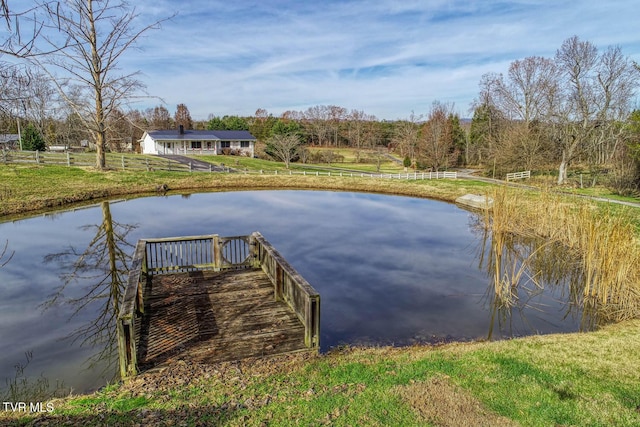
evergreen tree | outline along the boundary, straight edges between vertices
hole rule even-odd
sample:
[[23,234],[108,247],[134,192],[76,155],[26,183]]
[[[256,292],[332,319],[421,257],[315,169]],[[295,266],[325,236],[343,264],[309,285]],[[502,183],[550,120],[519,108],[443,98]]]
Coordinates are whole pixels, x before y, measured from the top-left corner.
[[23,150],[32,151],[45,151],[46,147],[46,144],[41,134],[33,124],[29,124],[25,129],[22,134],[22,146]]

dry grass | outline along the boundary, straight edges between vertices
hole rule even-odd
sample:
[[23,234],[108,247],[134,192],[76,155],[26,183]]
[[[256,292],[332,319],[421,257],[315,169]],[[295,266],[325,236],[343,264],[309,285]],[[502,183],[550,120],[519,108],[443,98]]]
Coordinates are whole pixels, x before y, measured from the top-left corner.
[[[500,261],[509,235],[543,238],[549,244],[559,243],[572,257],[580,262],[580,275],[575,278],[579,283],[582,300],[586,308],[596,309],[602,321],[617,321],[640,316],[640,246],[636,233],[636,226],[632,213],[618,208],[615,213],[610,206],[597,205],[588,201],[573,199],[569,202],[565,197],[545,191],[535,195],[514,189],[503,187],[494,189],[489,196],[494,198],[494,208],[484,222],[491,228],[493,255],[496,262],[495,276],[496,292],[506,295],[511,286],[517,283],[520,270],[514,270],[514,275],[506,281]],[[528,257],[537,255],[534,250]]]
[[423,382],[415,382],[409,385],[396,387],[394,391],[416,412],[419,420],[436,426],[447,427],[471,426],[502,427],[519,426],[519,424],[508,418],[500,416],[485,408],[483,404],[468,392],[458,387],[453,386],[449,381],[447,376],[437,376]]

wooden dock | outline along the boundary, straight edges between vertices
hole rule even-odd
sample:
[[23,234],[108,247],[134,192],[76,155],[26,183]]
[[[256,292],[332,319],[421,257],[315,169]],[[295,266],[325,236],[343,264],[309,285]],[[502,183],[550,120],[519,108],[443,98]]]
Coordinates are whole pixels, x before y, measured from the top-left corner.
[[223,238],[216,235],[139,241],[118,321],[120,369],[122,377],[132,376],[143,370],[181,360],[209,363],[307,350],[317,351],[319,344],[320,299],[317,293],[258,232],[251,235]]

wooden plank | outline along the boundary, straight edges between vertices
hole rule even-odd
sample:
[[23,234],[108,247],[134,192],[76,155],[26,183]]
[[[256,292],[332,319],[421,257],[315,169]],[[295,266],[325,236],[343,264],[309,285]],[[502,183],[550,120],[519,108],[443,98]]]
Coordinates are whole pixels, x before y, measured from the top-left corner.
[[296,314],[305,327],[305,344],[310,347],[319,347],[319,322],[316,318],[319,314],[320,296],[315,290],[282,256],[260,233],[256,232],[251,235],[259,247],[258,252],[263,271],[267,274],[274,285],[276,299],[283,299]]
[[141,326],[137,329],[141,337],[138,349],[138,363],[142,369],[173,362],[179,359],[207,363],[305,350],[304,336],[306,329],[286,304],[273,298],[273,286],[263,270],[248,269],[239,271],[219,272],[212,271],[152,276],[152,294],[146,298],[146,312]]

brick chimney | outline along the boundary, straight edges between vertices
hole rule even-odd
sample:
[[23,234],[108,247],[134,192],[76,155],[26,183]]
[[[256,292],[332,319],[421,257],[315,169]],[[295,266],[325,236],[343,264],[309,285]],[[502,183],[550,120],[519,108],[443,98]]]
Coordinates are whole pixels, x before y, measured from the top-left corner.
[[183,125],[179,125],[179,134],[182,135],[184,134],[184,127]]

